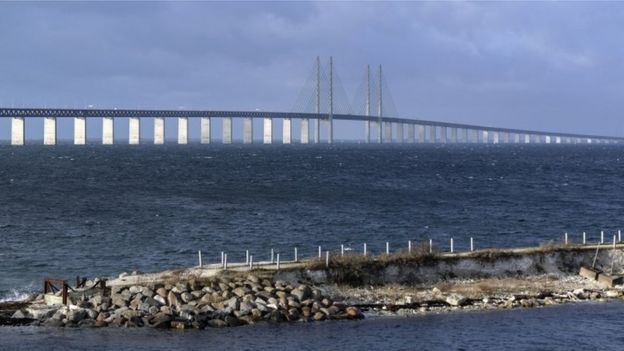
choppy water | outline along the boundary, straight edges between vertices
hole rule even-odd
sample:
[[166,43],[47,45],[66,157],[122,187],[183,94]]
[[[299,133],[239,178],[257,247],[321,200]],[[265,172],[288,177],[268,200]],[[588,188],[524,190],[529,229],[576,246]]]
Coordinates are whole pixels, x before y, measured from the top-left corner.
[[[534,245],[561,237],[566,230],[578,241],[582,230],[588,232],[590,240],[597,240],[602,228],[610,235],[620,227],[624,199],[622,185],[624,170],[624,148],[613,146],[516,146],[430,146],[424,145],[398,146],[346,145],[324,146],[212,146],[191,145],[87,147],[0,146],[0,299],[12,298],[24,291],[39,289],[44,276],[109,275],[132,270],[149,271],[196,264],[196,250],[204,251],[204,261],[218,261],[220,251],[227,251],[231,261],[244,259],[244,249],[249,249],[256,259],[268,258],[271,247],[281,252],[288,259],[296,245],[301,255],[315,255],[317,245],[334,249],[343,243],[358,250],[365,241],[370,251],[381,251],[388,240],[393,250],[406,245],[407,241],[433,239],[435,244],[446,248],[449,238],[454,236],[456,249],[466,249],[471,235],[477,247]],[[378,327],[393,331],[393,322],[367,321],[346,326],[355,335],[358,327],[374,332]],[[307,328],[286,326],[268,331],[290,328],[298,333],[308,333]],[[314,330],[332,333],[332,326],[313,326]],[[407,324],[426,328],[422,319],[414,319]],[[486,320],[507,317],[495,314],[478,317]],[[108,330],[92,337],[108,339]],[[42,334],[20,328],[20,333]]]

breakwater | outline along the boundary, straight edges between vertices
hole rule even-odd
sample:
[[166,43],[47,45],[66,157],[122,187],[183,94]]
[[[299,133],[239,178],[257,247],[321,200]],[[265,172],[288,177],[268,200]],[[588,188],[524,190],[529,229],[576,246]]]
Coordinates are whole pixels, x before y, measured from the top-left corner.
[[458,254],[400,253],[375,257],[339,256],[327,261],[315,259],[284,263],[280,268],[271,263],[261,263],[254,267],[233,264],[230,268],[200,267],[147,274],[121,274],[119,278],[108,280],[108,287],[77,290],[69,294],[67,307],[58,303],[60,293],[35,296],[25,304],[17,307],[11,318],[11,324],[26,324],[63,327],[143,327],[184,329],[189,328],[230,327],[267,321],[274,322],[315,321],[364,318],[362,311],[373,314],[438,312],[462,309],[470,310],[545,306],[583,300],[598,300],[623,298],[622,286],[608,287],[578,276],[578,268],[596,262],[596,267],[621,273],[624,262],[624,256],[620,245],[610,249],[587,246],[579,246],[478,251]]

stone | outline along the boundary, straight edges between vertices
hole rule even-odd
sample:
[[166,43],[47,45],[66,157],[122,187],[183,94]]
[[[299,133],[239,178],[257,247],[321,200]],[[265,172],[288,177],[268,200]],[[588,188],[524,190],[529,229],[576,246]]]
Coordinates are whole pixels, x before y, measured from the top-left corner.
[[239,319],[233,316],[229,315],[225,317],[225,321],[229,327],[234,327],[239,326],[243,324]]
[[621,296],[621,292],[617,290],[610,290],[612,289],[605,291],[605,296],[609,298],[613,298]]
[[159,295],[157,295],[153,297],[153,300],[157,302],[161,305],[166,305],[167,303],[166,299]]
[[358,308],[351,306],[350,306],[345,309],[346,315],[347,313],[348,318],[353,319],[360,319],[364,317],[360,310]]
[[251,282],[255,283],[259,283],[260,281],[260,279],[256,276],[252,274],[251,274],[247,276],[247,280],[249,280]]
[[236,296],[241,297],[242,297],[251,292],[251,290],[245,287],[238,287],[232,290],[232,291]]
[[186,303],[190,302],[190,301],[194,300],[194,296],[190,293],[186,292],[183,292],[180,296],[183,302]]
[[67,320],[74,323],[78,323],[79,322],[87,317],[87,312],[83,309],[71,309],[67,314]]
[[212,319],[207,321],[207,325],[210,327],[215,328],[220,328],[227,327],[228,325],[224,320],[218,319]]
[[321,301],[321,303],[324,307],[328,307],[332,305],[332,303],[331,299],[327,298],[323,298]]
[[291,294],[296,297],[298,301],[303,301],[308,299],[312,297],[312,289],[308,286],[304,284],[300,285],[295,289],[291,291]]
[[92,319],[83,319],[85,320],[81,320],[78,324],[78,327],[83,328],[94,328],[96,323],[96,321]]
[[252,305],[246,302],[243,302],[239,304],[239,309],[238,307],[239,313],[239,315],[243,316],[246,315],[250,314],[253,307]]
[[132,286],[129,288],[129,292],[132,294],[136,294],[140,292],[141,292],[142,288],[143,287],[137,286]]
[[55,327],[53,328],[63,327],[64,325],[64,323],[60,320],[53,319],[49,319],[43,322],[43,326],[48,327]]
[[446,297],[445,301],[451,306],[462,306],[466,305],[468,301],[464,296],[457,294],[451,294]]
[[140,317],[141,315],[142,314],[138,311],[132,310],[126,310],[121,313],[121,316],[125,317],[124,318],[129,320],[133,318],[134,317]]
[[313,319],[316,321],[320,321],[325,320],[326,317],[324,313],[320,312],[318,312],[314,314]]
[[288,310],[288,320],[293,321],[297,320],[300,318],[300,314],[298,309],[294,308],[292,308]]
[[180,305],[179,299],[172,289],[167,296],[168,305],[171,307],[176,306],[176,307]]
[[157,295],[163,298],[167,298],[168,294],[168,292],[165,288],[161,287],[162,288],[157,289],[156,292]]
[[224,305],[230,307],[235,310],[238,310],[240,305],[240,304],[239,300],[235,297],[233,297],[226,301],[225,301]]
[[152,298],[155,294],[154,291],[146,287],[143,287],[141,290],[142,295],[146,297]]
[[30,318],[25,311],[19,310],[18,310],[10,317],[13,319],[26,319]]
[[186,328],[186,324],[184,321],[176,320],[175,320],[170,322],[170,327],[174,329],[178,329],[182,330]]
[[309,306],[305,306],[301,308],[302,314],[305,318],[309,318],[311,315],[311,308]]

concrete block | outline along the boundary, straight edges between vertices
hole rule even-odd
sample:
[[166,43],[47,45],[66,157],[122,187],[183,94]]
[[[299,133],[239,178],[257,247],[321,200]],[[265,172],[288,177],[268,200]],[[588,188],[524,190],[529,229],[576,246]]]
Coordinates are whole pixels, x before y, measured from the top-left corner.
[[597,280],[600,272],[598,270],[588,267],[583,266],[580,268],[579,275],[581,276],[591,280]]

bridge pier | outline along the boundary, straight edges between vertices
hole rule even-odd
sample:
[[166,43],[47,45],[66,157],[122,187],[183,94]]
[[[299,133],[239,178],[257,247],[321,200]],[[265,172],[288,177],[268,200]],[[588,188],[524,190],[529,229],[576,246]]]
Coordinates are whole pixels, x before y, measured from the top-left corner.
[[291,144],[292,140],[291,138],[292,132],[292,122],[291,118],[283,118],[282,129],[282,143],[285,144]]
[[546,144],[550,144],[551,142],[551,136],[547,135],[545,136],[544,137],[544,141]]
[[418,142],[420,143],[424,143],[425,141],[425,126],[423,125],[419,125],[417,126],[418,130]]
[[164,118],[162,117],[154,117],[153,120],[154,126],[153,143],[156,145],[160,145],[164,144],[165,138],[165,125]]
[[309,119],[301,119],[300,132],[300,143],[303,144],[308,144],[309,142]]
[[462,142],[464,143],[468,143],[470,142],[469,137],[469,132],[468,128],[463,128],[463,133]]
[[435,126],[429,126],[430,135],[429,138],[429,143],[435,143],[437,138],[436,137],[436,131],[437,127]]
[[[264,117],[263,130],[263,143],[266,144],[271,144],[272,142],[272,118],[268,117]],[[317,128],[317,133],[321,130]],[[315,140],[316,143],[320,142],[316,140]],[[319,135],[319,139],[320,141],[320,136]],[[321,125],[317,125],[317,127],[319,126]],[[319,121],[321,120],[316,120]]]
[[557,144],[561,144],[561,138],[560,136],[556,136],[555,139],[555,143]]
[[11,145],[25,145],[25,117],[12,117],[11,128]]
[[447,143],[447,127],[443,126],[441,127],[440,128],[441,132],[440,141],[442,143]]
[[395,123],[397,132],[397,143],[403,143],[404,141],[404,134],[403,123]]
[[392,126],[391,122],[384,122],[382,123],[383,133],[383,142],[386,143],[392,143]]
[[415,143],[415,125],[413,124],[407,124],[407,142],[410,143]]
[[452,128],[451,131],[451,142],[454,143],[458,143],[458,128]]
[[44,117],[44,145],[56,145],[57,136],[56,119],[55,117]]
[[210,144],[211,142],[211,118],[209,117],[201,117],[200,122],[200,143],[203,144]]
[[493,131],[492,134],[492,143],[495,144],[499,144],[500,132],[496,131]]
[[129,117],[128,122],[129,120],[129,136],[128,143],[131,145],[138,145],[140,142],[140,119],[137,117]]
[[[315,121],[314,139],[314,143],[318,144],[319,142],[320,144],[320,139],[321,123],[321,119],[319,118],[318,117]],[[265,132],[266,130],[266,117],[265,119]]]
[[113,117],[103,117],[102,120],[102,144],[105,145],[112,145],[114,142],[114,121]]
[[178,136],[177,140],[178,144],[184,144],[182,145],[188,144],[188,117],[178,117]]
[[253,119],[250,117],[245,117],[243,120],[243,143],[246,144],[252,144],[253,142]]
[[222,120],[222,144],[232,144],[232,117],[223,117]]
[[481,139],[482,143],[488,143],[489,141],[489,134],[487,130],[482,130],[482,134]]
[[86,143],[86,118],[84,117],[74,117],[74,145],[85,145]]

